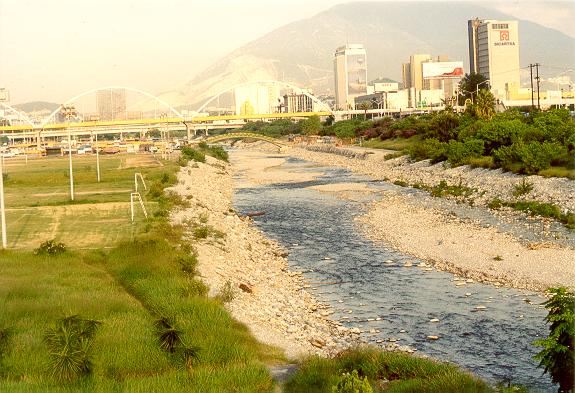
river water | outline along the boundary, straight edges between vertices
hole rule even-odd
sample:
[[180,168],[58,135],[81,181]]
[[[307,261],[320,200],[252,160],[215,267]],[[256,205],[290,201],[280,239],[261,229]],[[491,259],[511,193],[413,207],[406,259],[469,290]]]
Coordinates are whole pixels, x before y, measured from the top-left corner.
[[[530,391],[543,392],[554,391],[549,377],[543,374],[533,357],[539,349],[531,344],[536,339],[546,336],[548,331],[544,321],[546,310],[540,305],[544,300],[540,295],[529,291],[495,287],[478,283],[455,286],[453,274],[415,267],[422,261],[396,251],[384,243],[374,242],[363,236],[353,219],[365,213],[366,204],[375,194],[351,201],[311,189],[310,186],[340,183],[363,183],[374,189],[388,189],[396,186],[382,182],[373,182],[366,178],[338,168],[313,166],[308,162],[290,158],[279,169],[291,172],[323,172],[322,176],[310,181],[238,188],[233,201],[238,212],[265,211],[265,215],[253,219],[268,237],[275,239],[289,251],[288,261],[292,270],[302,271],[306,280],[312,284],[309,289],[318,300],[330,304],[335,312],[331,317],[340,320],[344,326],[361,328],[363,339],[375,345],[384,345],[390,341],[400,345],[407,345],[426,355],[458,364],[490,382],[509,381],[527,386]],[[414,267],[404,267],[405,261],[412,261]],[[428,340],[429,335],[439,336],[439,340]],[[428,198],[421,192],[421,199]],[[434,318],[440,322],[430,322]]]

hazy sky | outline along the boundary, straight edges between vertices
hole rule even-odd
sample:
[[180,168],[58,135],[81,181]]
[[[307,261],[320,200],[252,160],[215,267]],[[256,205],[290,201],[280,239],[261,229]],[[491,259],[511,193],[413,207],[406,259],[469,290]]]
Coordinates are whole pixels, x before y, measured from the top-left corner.
[[[10,90],[12,103],[41,100],[59,103],[74,95],[92,88],[113,85],[125,85],[157,93],[179,87],[212,63],[238,47],[276,28],[293,21],[312,16],[334,5],[346,1],[336,0],[208,0],[0,0],[0,86]],[[522,19],[532,20],[575,37],[575,2],[570,1],[550,3],[546,1],[530,2],[516,0],[493,3],[500,10]]]

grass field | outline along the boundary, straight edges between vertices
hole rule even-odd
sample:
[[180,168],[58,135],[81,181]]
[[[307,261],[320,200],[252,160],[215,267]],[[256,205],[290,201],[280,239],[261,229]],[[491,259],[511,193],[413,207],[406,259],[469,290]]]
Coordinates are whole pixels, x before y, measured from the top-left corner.
[[[141,210],[137,209],[138,219],[134,225],[130,221],[130,194],[134,188],[134,173],[139,172],[149,180],[173,170],[176,164],[166,161],[160,161],[150,155],[125,155],[100,155],[101,182],[97,182],[95,156],[74,156],[74,173],[75,199],[73,204],[70,199],[68,157],[51,157],[31,159],[26,163],[23,159],[5,160],[5,197],[8,244],[9,248],[19,248],[30,249],[38,246],[43,240],[56,239],[74,248],[109,247],[121,240],[128,239],[142,227],[143,217]],[[155,203],[147,203],[148,209],[154,211]]]

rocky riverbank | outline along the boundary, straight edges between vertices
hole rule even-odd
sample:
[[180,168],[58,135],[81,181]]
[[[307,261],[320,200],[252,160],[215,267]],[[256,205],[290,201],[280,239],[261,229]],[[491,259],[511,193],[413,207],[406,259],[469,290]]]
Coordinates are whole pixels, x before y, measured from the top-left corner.
[[[287,254],[276,242],[268,239],[253,224],[249,217],[240,217],[234,212],[232,201],[234,187],[233,170],[231,166],[207,157],[207,163],[191,163],[178,173],[178,184],[171,189],[190,203],[190,207],[173,212],[171,219],[173,223],[186,226],[190,237],[196,237],[195,243],[199,262],[198,269],[201,277],[210,288],[210,297],[227,292],[227,297],[233,299],[225,304],[234,318],[247,325],[258,340],[284,349],[288,359],[310,354],[331,355],[359,342],[359,330],[347,329],[329,318],[332,313],[328,306],[320,303],[308,293],[300,272],[290,271],[286,258]],[[202,234],[198,240],[198,228],[202,228]],[[268,166],[278,164],[272,161]]]
[[[559,232],[551,230],[552,223],[547,219],[526,220],[524,214],[505,210],[494,214],[495,219],[502,223],[499,228],[478,221],[463,219],[452,211],[453,201],[434,207],[422,206],[421,199],[397,190],[388,190],[378,195],[380,200],[371,205],[367,214],[358,221],[365,234],[376,241],[385,241],[401,251],[429,262],[437,269],[448,271],[469,279],[500,285],[542,291],[551,286],[562,285],[575,286],[575,278],[573,236],[557,241],[562,236]],[[497,170],[473,169],[469,167],[444,168],[442,164],[431,165],[427,162],[409,163],[405,157],[385,161],[383,152],[375,152],[364,159],[351,158],[296,148],[289,151],[288,155],[329,166],[337,166],[381,180],[391,182],[400,180],[408,184],[416,183],[433,186],[445,179],[449,184],[460,184],[475,190],[472,196],[474,206],[484,206],[494,198],[512,200],[512,192],[522,177]],[[561,178],[545,178],[531,175],[528,179],[535,187],[525,199],[553,203],[568,211],[575,211],[575,181]],[[329,186],[322,191],[334,192],[344,198],[358,189]],[[521,231],[533,233],[537,240],[530,240]],[[503,226],[516,226],[514,232],[502,230]]]
[[339,166],[355,172],[370,176],[376,180],[385,180],[391,182],[400,181],[409,184],[419,184],[429,186],[434,186],[444,179],[451,185],[461,185],[475,191],[471,197],[475,205],[484,206],[497,197],[502,200],[512,200],[514,188],[524,179],[533,185],[533,190],[523,197],[527,201],[531,200],[556,204],[564,211],[575,212],[575,181],[564,178],[546,178],[539,176],[522,176],[504,172],[500,169],[494,170],[464,166],[453,168],[445,167],[442,162],[431,166],[429,160],[411,163],[406,156],[388,160],[384,159],[385,154],[393,152],[370,149],[351,148],[356,150],[369,153],[365,159],[351,158],[344,156],[307,150],[303,148],[293,148],[288,152],[291,156],[331,166]]

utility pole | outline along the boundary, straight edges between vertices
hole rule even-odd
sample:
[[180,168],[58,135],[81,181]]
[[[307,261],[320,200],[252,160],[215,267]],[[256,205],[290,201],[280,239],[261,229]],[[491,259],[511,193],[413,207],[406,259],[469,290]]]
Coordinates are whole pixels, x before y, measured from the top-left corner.
[[538,108],[540,111],[540,78],[538,73],[539,65],[541,64],[537,63],[535,64],[536,70],[537,89],[537,98]]
[[531,105],[532,111],[534,108],[534,99],[533,80],[533,64],[529,64],[530,72],[531,91]]
[[2,248],[5,249],[7,248],[6,222],[5,215],[4,194],[3,179],[3,162],[4,158],[2,154],[0,154],[0,213],[1,217],[2,237]]

